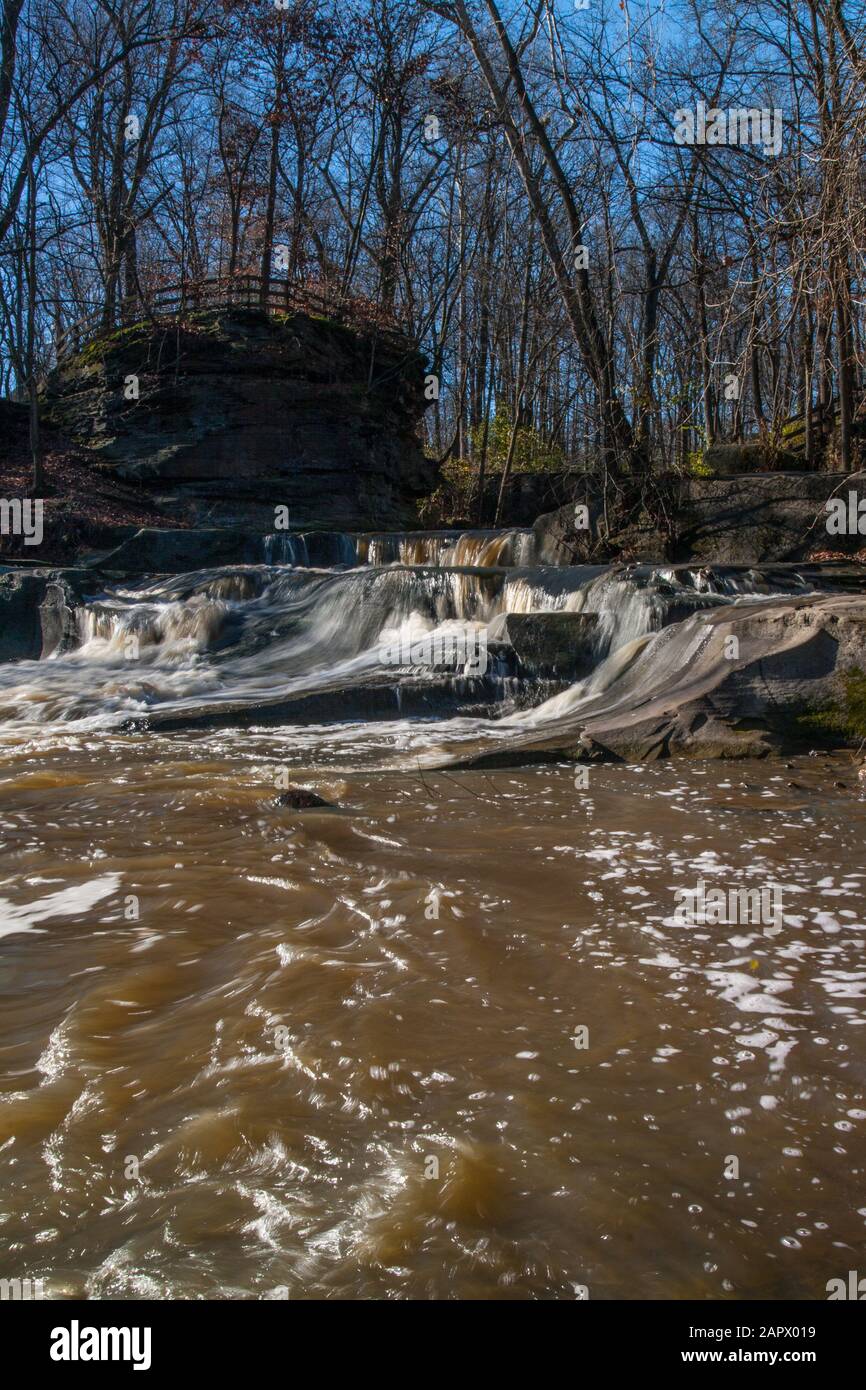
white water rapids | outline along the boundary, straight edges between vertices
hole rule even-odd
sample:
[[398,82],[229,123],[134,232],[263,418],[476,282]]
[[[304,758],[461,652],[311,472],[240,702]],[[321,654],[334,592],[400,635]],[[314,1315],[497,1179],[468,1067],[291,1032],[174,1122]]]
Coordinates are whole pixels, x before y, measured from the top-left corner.
[[[293,564],[234,567],[111,585],[75,611],[80,645],[46,660],[0,666],[0,722],[14,726],[76,723],[83,728],[115,727],[129,720],[195,721],[221,715],[240,725],[301,697],[309,702],[297,719],[287,709],[282,722],[337,721],[366,715],[353,706],[362,691],[395,689],[398,706],[386,713],[401,713],[400,691],[409,673],[392,665],[384,633],[414,639],[424,634],[460,651],[460,639],[488,642],[501,658],[509,614],[567,612],[596,614],[596,667],[589,680],[562,694],[543,685],[518,691],[505,662],[493,660],[485,682],[468,682],[462,665],[437,673],[439,694],[454,696],[422,711],[445,719],[474,702],[489,706],[479,732],[495,718],[537,721],[590,693],[606,689],[648,635],[696,608],[746,600],[768,591],[761,574],[728,575],[650,567],[509,567],[489,563],[516,558],[526,547],[526,533],[508,532],[495,536],[437,538],[425,555],[451,562],[432,565],[373,564],[374,538],[361,566],[324,570]],[[382,556],[420,553],[418,537],[380,546]],[[295,559],[303,561],[304,538],[295,539]],[[324,713],[308,701],[328,696]],[[487,567],[465,565],[468,557],[487,560]],[[368,717],[384,717],[369,703]],[[416,681],[432,673],[413,670]],[[347,714],[340,715],[341,691]]]

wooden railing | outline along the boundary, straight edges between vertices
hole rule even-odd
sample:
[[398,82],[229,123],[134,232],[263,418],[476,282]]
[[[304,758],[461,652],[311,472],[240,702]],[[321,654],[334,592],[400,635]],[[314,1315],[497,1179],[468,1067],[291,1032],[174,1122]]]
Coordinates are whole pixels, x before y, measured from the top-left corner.
[[[813,431],[819,439],[831,431],[839,414],[839,399],[835,397],[828,402],[814,402],[811,408],[811,423]],[[805,445],[805,439],[807,431],[807,413],[802,411],[784,421],[780,441],[783,446],[798,448]]]
[[407,327],[363,297],[343,294],[320,284],[304,284],[273,278],[265,285],[260,275],[244,273],[230,277],[214,278],[157,288],[133,302],[126,301],[122,306],[120,323],[106,324],[103,311],[93,312],[64,327],[55,340],[56,360],[60,363],[79,352],[90,343],[123,327],[144,324],[182,323],[187,315],[200,311],[237,308],[258,309],[270,314],[298,312],[325,317],[373,336],[403,351],[412,349],[413,338]]

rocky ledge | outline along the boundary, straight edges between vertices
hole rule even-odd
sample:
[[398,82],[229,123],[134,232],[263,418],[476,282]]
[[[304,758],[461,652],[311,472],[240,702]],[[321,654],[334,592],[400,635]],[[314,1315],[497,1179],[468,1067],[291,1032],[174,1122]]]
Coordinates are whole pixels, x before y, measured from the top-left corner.
[[[650,478],[625,506],[606,499],[586,483],[572,485],[573,502],[540,516],[533,525],[538,558],[545,563],[572,564],[611,559],[652,562],[744,564],[802,560],[830,554],[855,555],[866,547],[866,478],[861,474],[802,472],[757,474],[710,478],[668,477]],[[831,526],[830,498],[844,503],[846,530],[838,534]]]
[[29,569],[0,569],[0,662],[42,659],[77,647],[79,639],[76,609],[101,588],[90,571],[69,569],[65,570],[33,567]]
[[551,761],[652,760],[679,753],[702,758],[749,757],[824,747],[862,749],[866,740],[866,595],[812,595],[797,598],[775,598],[705,610],[621,648],[590,680],[530,714],[531,728],[518,729],[491,752],[481,746],[467,757],[466,747],[441,750],[440,765],[485,766]]

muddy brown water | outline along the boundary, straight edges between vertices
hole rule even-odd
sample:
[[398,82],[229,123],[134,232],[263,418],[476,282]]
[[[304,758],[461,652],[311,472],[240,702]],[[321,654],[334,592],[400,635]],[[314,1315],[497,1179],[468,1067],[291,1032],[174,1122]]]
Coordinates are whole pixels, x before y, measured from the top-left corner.
[[[11,735],[0,750],[0,1059],[0,1276],[42,1278],[49,1297],[180,1298],[579,1298],[826,1299],[826,1281],[866,1267],[866,1119],[864,842],[866,808],[848,759],[594,767],[584,788],[569,767],[421,776],[380,770],[383,751],[406,753],[406,729],[287,730],[171,736],[68,732],[56,726],[37,743]],[[758,926],[677,922],[673,892],[700,879],[725,887],[781,885],[783,929],[770,937]],[[284,812],[269,804],[283,773],[339,803],[340,811]]]

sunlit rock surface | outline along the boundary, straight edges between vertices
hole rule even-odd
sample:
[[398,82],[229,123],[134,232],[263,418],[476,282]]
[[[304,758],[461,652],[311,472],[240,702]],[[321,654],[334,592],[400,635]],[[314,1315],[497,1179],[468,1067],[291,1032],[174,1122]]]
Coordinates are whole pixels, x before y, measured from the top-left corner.
[[629,561],[732,564],[753,564],[803,560],[824,549],[853,555],[866,544],[866,533],[837,534],[828,530],[827,500],[854,494],[855,504],[866,500],[866,481],[851,474],[812,473],[769,473],[713,478],[662,478],[646,489],[644,502],[635,504],[626,515],[612,515],[610,534],[605,531],[603,498],[577,484],[573,503],[538,517],[534,527],[538,559],[548,563],[574,563],[617,557]]
[[570,758],[655,759],[679,753],[700,757],[755,757],[801,747],[860,746],[866,737],[866,596],[816,595],[775,598],[714,608],[619,646],[585,679],[514,721],[514,735],[494,750],[478,750],[467,758],[465,747],[453,756],[465,764],[515,763]]

